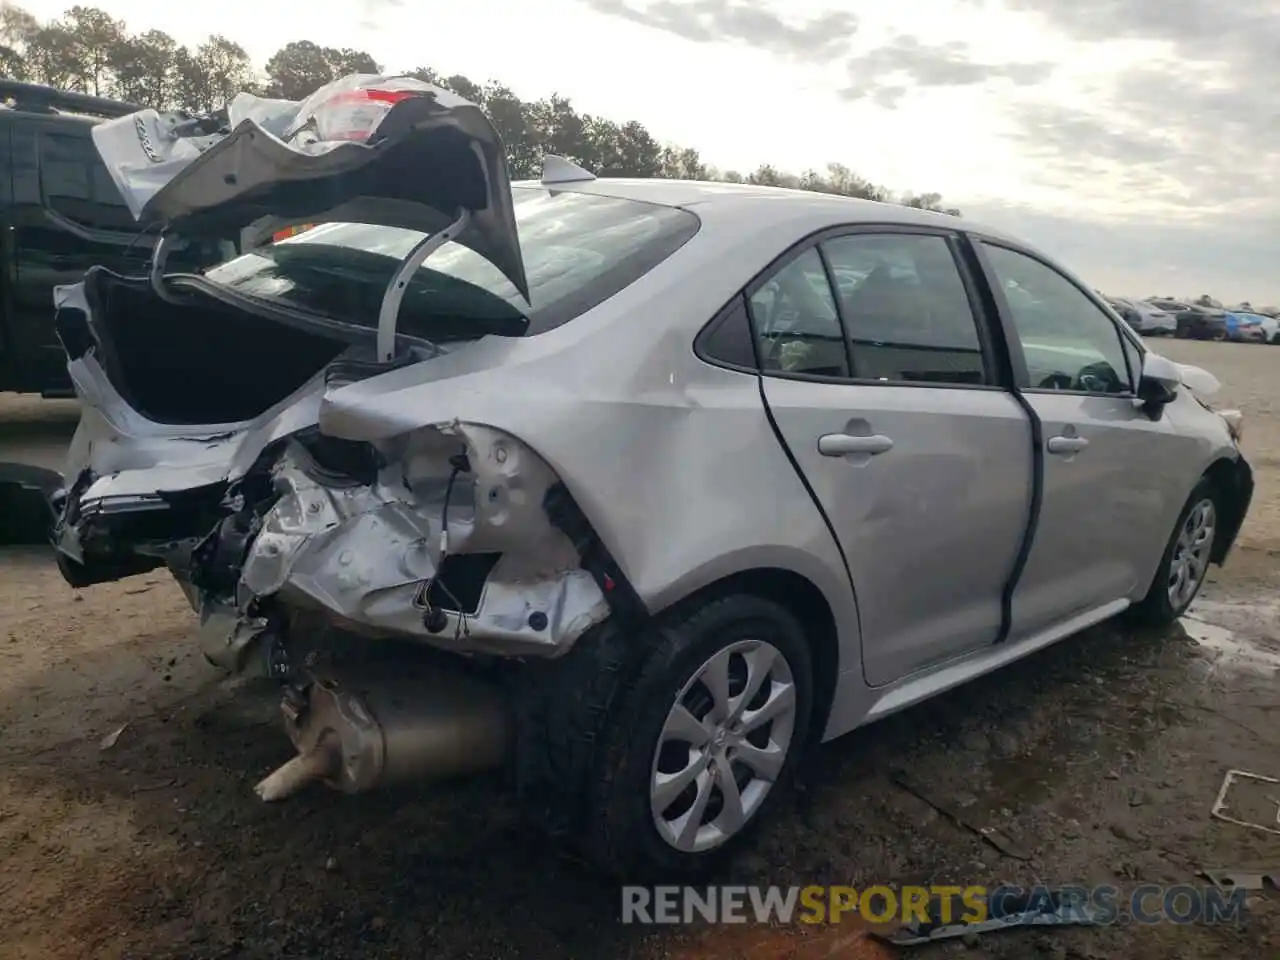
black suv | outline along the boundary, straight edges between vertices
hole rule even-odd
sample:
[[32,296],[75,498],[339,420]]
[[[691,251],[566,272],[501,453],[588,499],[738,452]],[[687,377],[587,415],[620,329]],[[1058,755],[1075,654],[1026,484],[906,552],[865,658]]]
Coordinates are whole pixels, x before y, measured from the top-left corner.
[[1158,308],[1171,313],[1176,319],[1176,337],[1206,340],[1225,340],[1227,335],[1226,312],[1220,309],[1193,304],[1166,298],[1149,298],[1147,302]]
[[[101,265],[121,274],[145,273],[155,238],[139,228],[92,143],[90,132],[95,123],[141,109],[136,105],[30,84],[2,81],[0,93],[0,255],[0,391],[37,392],[47,396],[71,396],[66,360],[54,329],[52,287],[79,281],[90,266]],[[175,258],[174,267],[192,256]]]

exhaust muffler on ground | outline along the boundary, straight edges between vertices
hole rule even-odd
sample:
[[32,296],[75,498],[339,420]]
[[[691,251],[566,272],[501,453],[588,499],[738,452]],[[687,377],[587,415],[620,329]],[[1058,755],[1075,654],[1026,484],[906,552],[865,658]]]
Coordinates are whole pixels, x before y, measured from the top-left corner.
[[498,688],[462,671],[437,668],[419,670],[402,666],[340,673],[318,667],[309,672],[306,684],[288,689],[281,704],[287,731],[299,754],[258,783],[254,791],[265,801],[282,801],[316,780],[347,793],[359,793],[383,786],[473,774],[501,765],[511,740],[511,720]]

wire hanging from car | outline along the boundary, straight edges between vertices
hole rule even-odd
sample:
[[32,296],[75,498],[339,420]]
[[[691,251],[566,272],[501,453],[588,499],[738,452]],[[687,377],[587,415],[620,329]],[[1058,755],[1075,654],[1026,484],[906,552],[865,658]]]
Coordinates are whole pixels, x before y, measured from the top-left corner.
[[440,573],[449,554],[449,509],[455,484],[459,473],[470,472],[470,464],[465,449],[449,457],[451,471],[446,485],[441,514],[441,528],[438,556],[435,574],[428,579],[422,594],[428,605],[427,617],[429,630],[432,623],[439,623],[439,614],[444,612],[431,598],[432,591],[437,586],[454,605],[458,615],[454,635],[455,640],[469,635],[468,616],[462,604],[440,577]]

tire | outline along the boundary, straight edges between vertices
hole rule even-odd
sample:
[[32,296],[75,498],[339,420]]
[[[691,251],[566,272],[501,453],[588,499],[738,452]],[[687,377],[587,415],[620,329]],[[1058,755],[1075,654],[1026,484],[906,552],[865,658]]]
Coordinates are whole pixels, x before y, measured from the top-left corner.
[[[1145,626],[1156,627],[1169,626],[1185,613],[1198,594],[1207,573],[1214,544],[1221,530],[1222,514],[1220,494],[1211,480],[1203,476],[1193,489],[1180,514],[1161,558],[1160,564],[1146,595],[1131,611],[1132,619]],[[1198,545],[1191,556],[1199,558],[1199,564],[1185,565],[1186,550],[1182,542],[1184,533],[1203,527],[1200,522],[1206,505],[1210,509],[1208,539]],[[1172,583],[1179,565],[1187,576],[1194,575],[1194,582],[1173,596]]]
[[47,507],[39,491],[14,483],[0,482],[0,546],[43,546],[49,543],[52,527],[52,521]]
[[[800,624],[783,606],[757,597],[737,593],[683,606],[638,636],[605,630],[561,659],[578,659],[532,698],[545,705],[528,715],[535,725],[519,734],[526,742],[518,772],[522,797],[545,829],[596,868],[627,882],[702,877],[747,842],[791,783],[809,737],[813,699],[811,656]],[[778,704],[778,717],[761,725],[747,740],[711,721],[717,701],[701,678],[722,664],[726,669],[730,707],[744,708],[747,719],[765,703]],[[734,701],[752,665],[769,670],[767,682],[749,705]],[[732,782],[745,810],[740,825],[729,816],[724,782]],[[691,801],[701,803],[703,829],[678,832],[693,812]],[[756,776],[744,757],[752,757],[756,767],[772,766],[772,781]],[[683,709],[685,739],[672,735],[677,706]],[[667,785],[665,802],[650,799],[659,777]],[[573,674],[581,687],[566,684]]]

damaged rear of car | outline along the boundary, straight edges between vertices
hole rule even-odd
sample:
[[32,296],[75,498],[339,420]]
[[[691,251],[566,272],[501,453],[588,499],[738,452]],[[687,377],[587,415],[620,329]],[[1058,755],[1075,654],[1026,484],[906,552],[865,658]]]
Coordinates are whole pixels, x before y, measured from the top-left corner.
[[[644,609],[554,469],[492,413],[533,398],[501,370],[534,335],[558,327],[625,287],[694,236],[698,218],[673,208],[509,183],[500,140],[479,108],[449,93],[406,78],[354,77],[332,84],[300,104],[238,96],[224,117],[193,119],[142,111],[96,130],[94,140],[141,223],[161,227],[149,277],[125,277],[100,268],[56,294],[57,327],[84,412],[68,456],[65,488],[54,495],[57,560],[66,581],[79,588],[162,567],[171,571],[199,617],[205,655],[225,670],[275,677],[287,683],[283,711],[300,755],[258,786],[265,799],[280,799],[316,778],[352,792],[408,777],[451,774],[494,765],[509,751],[513,707],[476,663],[559,658],[594,624],[643,617]],[[243,253],[199,275],[165,271],[167,246],[192,237],[237,237]],[[438,404],[372,414],[359,391],[373,381],[385,389],[434,382]],[[398,657],[397,639],[467,657]],[[264,241],[299,223],[319,223],[277,242]],[[550,385],[554,405],[576,403]],[[358,420],[360,440],[341,437]],[[519,234],[532,239],[527,261]]]

